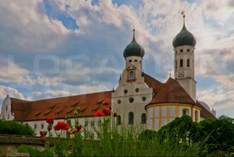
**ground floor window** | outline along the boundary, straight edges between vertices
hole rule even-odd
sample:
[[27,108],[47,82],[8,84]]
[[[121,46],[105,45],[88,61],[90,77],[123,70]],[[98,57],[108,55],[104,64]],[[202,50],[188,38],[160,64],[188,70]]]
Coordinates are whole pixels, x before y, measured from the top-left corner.
[[134,116],[133,112],[129,112],[128,117],[128,124],[130,125],[134,124]]
[[185,115],[189,115],[189,109],[184,109],[182,110],[183,116]]
[[117,125],[121,125],[121,116],[119,114],[117,117]]
[[198,122],[198,111],[195,111],[195,121]]
[[146,114],[144,113],[142,113],[141,118],[141,122],[142,124],[146,124]]

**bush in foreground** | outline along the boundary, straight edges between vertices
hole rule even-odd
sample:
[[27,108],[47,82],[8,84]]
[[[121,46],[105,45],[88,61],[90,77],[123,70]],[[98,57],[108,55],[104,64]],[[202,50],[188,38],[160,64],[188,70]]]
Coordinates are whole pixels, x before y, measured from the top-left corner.
[[0,120],[0,134],[7,134],[22,135],[30,135],[30,136],[34,135],[34,133],[33,129],[29,126],[25,124],[19,123],[21,122],[12,121],[8,121]]

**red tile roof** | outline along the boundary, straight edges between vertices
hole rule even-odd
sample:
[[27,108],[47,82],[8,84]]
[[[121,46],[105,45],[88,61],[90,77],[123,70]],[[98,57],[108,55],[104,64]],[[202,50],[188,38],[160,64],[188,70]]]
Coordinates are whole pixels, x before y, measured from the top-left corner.
[[162,83],[149,75],[145,73],[143,73],[144,77],[144,80],[149,87],[152,88],[153,88],[153,90],[155,94],[159,92],[160,88],[160,87],[162,84]]
[[161,86],[159,88],[159,92],[155,95],[150,103],[151,104],[168,103],[184,103],[195,104],[195,103],[191,97],[189,95],[179,83],[177,80],[170,78],[166,81],[166,83],[161,84]]
[[79,106],[80,110],[79,116],[82,117],[89,117],[93,116],[95,111],[100,108],[106,107],[110,107],[111,105],[111,91],[105,91],[107,92],[103,92],[88,94],[73,96],[63,97],[43,100],[33,101],[26,101],[13,98],[11,98],[12,104],[12,111],[15,115],[15,119],[21,121],[25,121],[44,120],[50,117],[57,119],[65,118],[67,116],[74,117],[74,112]]
[[[80,112],[79,117],[90,117],[94,116],[94,112],[101,108],[106,107],[111,107],[111,97],[112,91],[106,91],[104,92],[85,94],[81,95],[64,97],[49,99],[34,101],[27,101],[14,98],[11,98],[12,104],[12,111],[15,115],[15,119],[19,121],[27,121],[44,120],[50,117],[57,119],[62,119],[67,116],[74,117],[74,112],[79,106]],[[193,100],[179,83],[175,79],[169,78],[164,84],[143,72],[145,83],[151,88],[153,88],[154,93],[152,101],[148,104],[171,103],[186,103],[196,105],[202,108],[201,115],[208,117],[215,117],[210,112],[199,103],[195,103]]]
[[177,80],[170,78],[164,83],[158,84],[159,89],[157,88],[158,93],[154,96],[152,100],[148,105],[152,104],[171,103],[184,103],[188,104],[195,105],[201,108],[201,116],[205,118],[210,118],[212,119],[217,118],[214,115],[201,104],[199,102],[195,102],[179,83]]

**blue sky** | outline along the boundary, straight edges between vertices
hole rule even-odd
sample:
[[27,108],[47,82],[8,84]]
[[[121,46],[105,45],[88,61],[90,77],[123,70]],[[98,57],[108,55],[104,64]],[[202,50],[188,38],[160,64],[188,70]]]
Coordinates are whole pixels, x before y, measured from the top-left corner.
[[188,0],[170,0],[166,1],[162,0],[157,1],[151,0],[59,0],[11,0],[0,4],[0,101],[8,94],[14,97],[34,100],[44,98],[72,95],[97,91],[108,90],[116,87],[120,74],[124,67],[123,51],[127,44],[131,41],[132,35],[131,29],[135,27],[137,40],[144,48],[146,52],[144,59],[144,71],[159,80],[163,82],[169,77],[169,73],[173,71],[173,53],[172,40],[182,27],[182,19],[180,13],[183,9],[186,13],[186,25],[196,38],[197,42],[195,54],[196,58],[196,67],[197,95],[198,99],[205,102],[211,107],[216,109],[218,116],[223,114],[234,117],[234,49],[234,4],[232,0],[225,0],[221,1],[215,0],[198,1]]

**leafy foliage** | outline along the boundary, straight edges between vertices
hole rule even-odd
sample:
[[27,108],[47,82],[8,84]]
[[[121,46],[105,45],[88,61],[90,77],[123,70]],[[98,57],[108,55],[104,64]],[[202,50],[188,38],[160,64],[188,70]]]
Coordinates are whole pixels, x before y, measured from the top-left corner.
[[192,119],[188,116],[184,116],[176,119],[167,125],[161,128],[158,132],[158,136],[161,144],[162,143],[168,142],[175,145],[179,145],[183,144],[188,145],[198,144],[200,148],[199,155],[202,156],[209,156],[207,155],[216,156],[222,156],[234,154],[234,120],[230,118],[223,116],[216,120],[207,119],[200,122],[201,123],[196,123],[192,122]]
[[34,133],[33,129],[29,126],[25,124],[20,123],[15,121],[8,121],[0,120],[0,134],[8,134],[23,135],[34,135]]
[[[120,130],[114,129],[110,129],[109,124],[110,120],[106,119],[101,126],[101,130],[98,134],[98,140],[92,136],[88,136],[88,141],[87,136],[83,136],[79,133],[72,139],[63,139],[59,138],[51,147],[47,147],[42,151],[38,152],[37,150],[27,149],[30,155],[38,154],[38,156],[48,156],[52,154],[55,155],[67,157],[90,156],[216,156],[230,156],[234,154],[234,126],[233,119],[226,117],[222,117],[216,120],[205,120],[198,123],[193,122],[190,117],[184,116],[176,119],[167,125],[161,128],[158,132],[151,130],[146,130],[137,135],[135,128],[125,129]],[[88,134],[85,130],[84,134]],[[48,155],[42,154],[44,153],[48,153]]]

